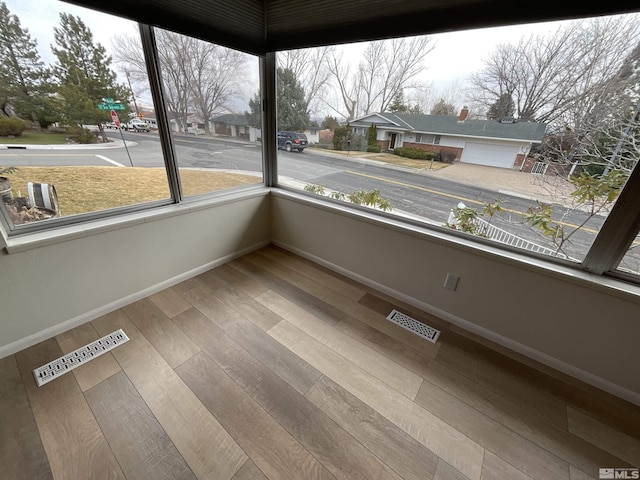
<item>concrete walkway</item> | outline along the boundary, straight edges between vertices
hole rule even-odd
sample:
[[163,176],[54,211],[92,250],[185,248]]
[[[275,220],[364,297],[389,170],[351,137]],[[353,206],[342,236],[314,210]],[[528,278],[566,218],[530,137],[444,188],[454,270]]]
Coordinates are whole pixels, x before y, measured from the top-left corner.
[[[125,143],[121,140],[114,140],[107,143],[85,144],[55,144],[43,145],[21,144],[17,143],[13,144],[0,144],[0,149],[33,150],[93,150],[106,149],[123,148]],[[137,142],[131,141],[126,141],[127,147],[137,146]]]
[[525,198],[548,203],[559,203],[567,205],[571,203],[572,198],[570,194],[574,189],[565,177],[560,177],[552,175],[541,175],[502,168],[463,163],[454,163],[446,168],[432,171],[426,170],[422,173],[426,175],[484,188],[495,191],[501,194]]
[[548,203],[562,204],[568,206],[572,205],[572,198],[570,194],[574,189],[566,178],[552,175],[543,175],[533,174],[516,170],[457,162],[442,168],[431,170],[427,167],[423,168],[413,168],[389,163],[384,161],[384,156],[359,152],[353,152],[349,155],[333,152],[329,150],[314,150],[312,152],[320,154],[367,164],[411,172],[416,174],[449,180],[458,183],[475,186],[495,191],[499,195],[508,195]]

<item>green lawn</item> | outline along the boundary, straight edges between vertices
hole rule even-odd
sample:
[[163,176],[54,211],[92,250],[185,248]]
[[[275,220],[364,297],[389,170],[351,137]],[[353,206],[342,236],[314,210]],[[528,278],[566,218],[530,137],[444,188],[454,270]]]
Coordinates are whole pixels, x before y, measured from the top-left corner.
[[67,133],[49,133],[41,132],[25,131],[21,136],[12,138],[6,137],[0,137],[0,144],[19,144],[38,145],[61,144],[67,144]]

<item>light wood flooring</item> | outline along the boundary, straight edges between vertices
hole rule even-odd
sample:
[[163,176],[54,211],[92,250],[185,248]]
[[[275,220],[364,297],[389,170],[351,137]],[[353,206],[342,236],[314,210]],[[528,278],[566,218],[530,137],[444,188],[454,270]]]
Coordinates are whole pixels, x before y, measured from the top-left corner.
[[[640,467],[640,409],[478,338],[418,310],[274,246],[266,247],[0,361],[0,479],[211,479],[216,480],[281,479],[408,480],[597,479],[599,467]],[[124,329],[131,341],[40,388],[35,385],[31,370],[119,328]],[[436,346],[384,320],[394,307],[443,331]]]

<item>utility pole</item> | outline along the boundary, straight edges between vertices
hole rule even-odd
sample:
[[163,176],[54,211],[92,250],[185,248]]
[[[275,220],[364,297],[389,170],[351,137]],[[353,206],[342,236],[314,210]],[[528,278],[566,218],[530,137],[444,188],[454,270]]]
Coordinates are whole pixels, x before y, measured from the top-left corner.
[[133,100],[136,113],[136,117],[139,118],[139,111],[135,97],[134,91],[133,90],[131,86],[129,71],[126,69],[124,69],[127,79],[129,88],[131,92]]

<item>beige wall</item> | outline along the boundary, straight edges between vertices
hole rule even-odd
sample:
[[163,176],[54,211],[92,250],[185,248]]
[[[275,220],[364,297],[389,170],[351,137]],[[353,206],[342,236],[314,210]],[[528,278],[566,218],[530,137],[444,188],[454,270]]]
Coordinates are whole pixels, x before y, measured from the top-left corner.
[[[275,193],[241,200],[18,253],[0,255],[0,358],[227,260],[273,240],[361,280],[384,289],[460,325],[636,403],[640,402],[640,377],[637,371],[637,340],[640,336],[640,297],[613,291],[619,286],[612,283],[611,290],[590,284],[588,279],[573,279],[567,274],[550,272],[537,265],[525,265],[472,247],[450,243],[425,232],[413,232],[296,199],[294,194]],[[461,277],[456,292],[445,290],[442,285],[448,271]]]
[[[352,276],[369,281],[404,296],[459,325],[477,332],[582,379],[633,401],[640,401],[640,376],[638,372],[637,352],[640,335],[640,303],[630,295],[609,293],[604,287],[594,287],[588,279],[567,281],[570,276],[551,272],[532,265],[525,268],[516,262],[465,246],[456,246],[425,233],[409,233],[399,228],[388,227],[326,208],[317,208],[286,195],[272,194],[271,229],[274,242],[324,262]],[[443,289],[443,284],[448,271],[461,277],[456,292]]]
[[266,190],[264,195],[239,200],[185,214],[177,215],[18,253],[0,254],[0,358],[19,349],[65,330],[107,311],[165,286],[181,276],[265,244],[269,241],[269,205]]

